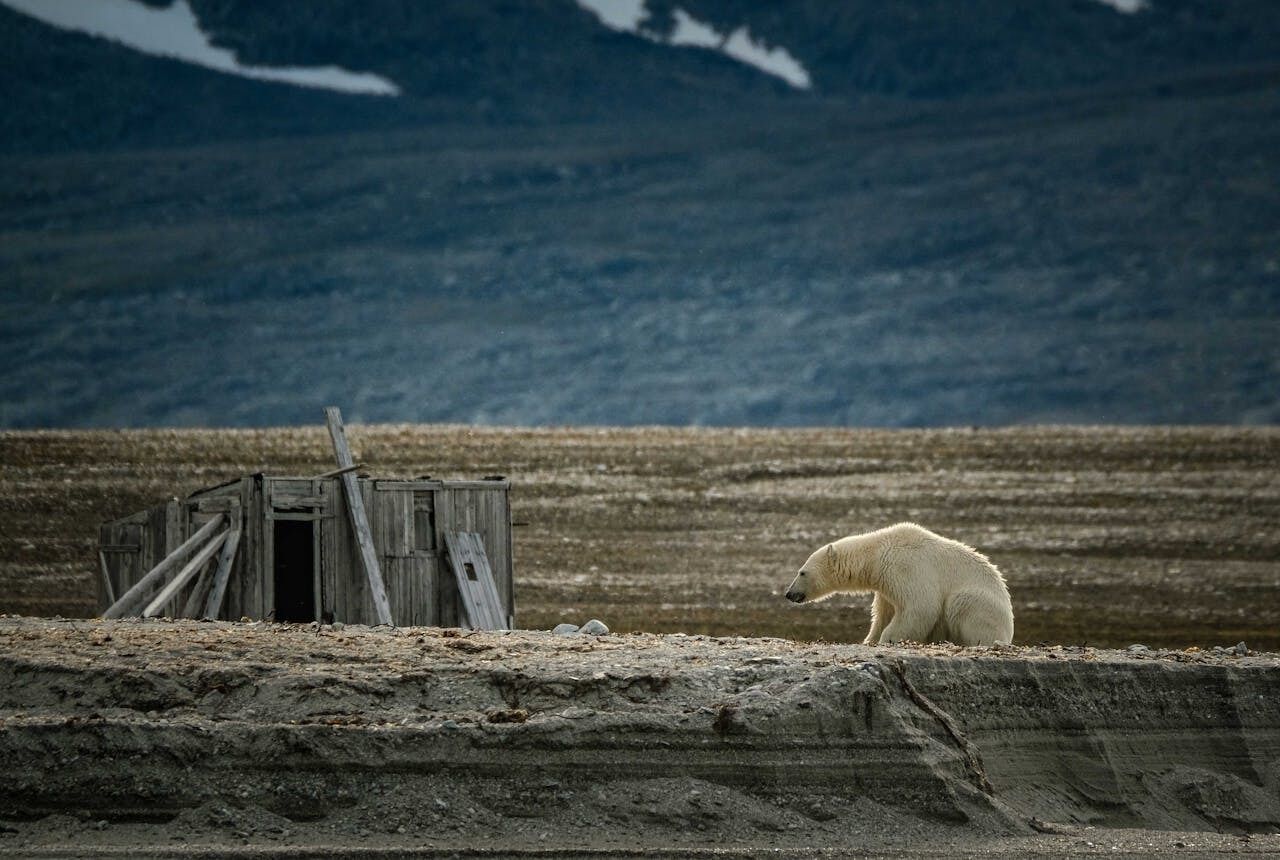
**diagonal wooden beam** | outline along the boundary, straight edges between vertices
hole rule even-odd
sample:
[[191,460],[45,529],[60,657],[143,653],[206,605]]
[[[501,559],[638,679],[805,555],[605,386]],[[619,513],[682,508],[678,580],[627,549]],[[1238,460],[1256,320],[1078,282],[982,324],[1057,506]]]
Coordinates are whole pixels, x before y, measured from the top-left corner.
[[105,611],[102,616],[105,619],[116,619],[124,616],[141,604],[149,590],[159,582],[195,547],[205,540],[221,525],[226,522],[226,517],[220,514],[205,524],[159,563]]
[[159,614],[167,602],[172,599],[183,586],[200,571],[203,566],[223,544],[227,536],[227,532],[223,532],[212,540],[198,552],[193,557],[156,596],[145,608],[142,613],[143,617],[151,617]]
[[202,616],[206,620],[216,620],[220,612],[230,574],[241,535],[241,529],[234,529],[228,536],[226,541],[223,545],[222,551]]
[[[364,505],[357,478],[353,471],[342,471],[338,477],[342,483],[349,513],[379,624],[392,625],[391,612]],[[340,410],[336,407],[325,407],[325,415],[339,469],[344,470],[355,464],[345,435]]]

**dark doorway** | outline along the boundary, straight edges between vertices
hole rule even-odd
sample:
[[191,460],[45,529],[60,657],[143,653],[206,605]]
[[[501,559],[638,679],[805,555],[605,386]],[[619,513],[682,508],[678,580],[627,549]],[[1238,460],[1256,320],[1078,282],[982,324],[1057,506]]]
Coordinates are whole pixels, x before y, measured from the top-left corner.
[[315,567],[313,536],[314,523],[308,521],[274,520],[274,566],[275,620],[285,622],[310,622],[316,620],[315,591],[314,585]]

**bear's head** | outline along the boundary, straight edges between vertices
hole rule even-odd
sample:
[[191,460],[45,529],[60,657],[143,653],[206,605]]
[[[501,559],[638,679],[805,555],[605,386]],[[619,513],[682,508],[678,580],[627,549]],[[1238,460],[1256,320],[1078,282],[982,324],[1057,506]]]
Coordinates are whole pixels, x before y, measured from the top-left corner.
[[830,543],[813,553],[805,563],[787,590],[785,595],[788,600],[795,603],[801,603],[821,600],[835,593],[834,579],[835,549]]

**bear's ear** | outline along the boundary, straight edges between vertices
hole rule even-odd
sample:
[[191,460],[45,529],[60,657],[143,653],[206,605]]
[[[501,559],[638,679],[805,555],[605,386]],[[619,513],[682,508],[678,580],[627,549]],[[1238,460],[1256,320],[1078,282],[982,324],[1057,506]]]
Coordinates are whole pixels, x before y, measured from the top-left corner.
[[828,544],[826,548],[826,560],[829,564],[833,564],[835,560],[835,553],[833,544]]

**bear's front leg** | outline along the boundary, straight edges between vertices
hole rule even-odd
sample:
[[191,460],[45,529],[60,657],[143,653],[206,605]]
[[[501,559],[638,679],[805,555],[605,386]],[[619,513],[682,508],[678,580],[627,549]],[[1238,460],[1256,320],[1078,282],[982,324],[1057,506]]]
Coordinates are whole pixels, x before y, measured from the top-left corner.
[[882,633],[894,616],[894,606],[878,592],[874,592],[871,608],[871,626],[863,644],[868,645],[879,644]]
[[925,643],[930,641],[930,635],[940,615],[940,607],[915,605],[904,609],[898,609],[881,634],[878,644],[893,644],[904,641]]

